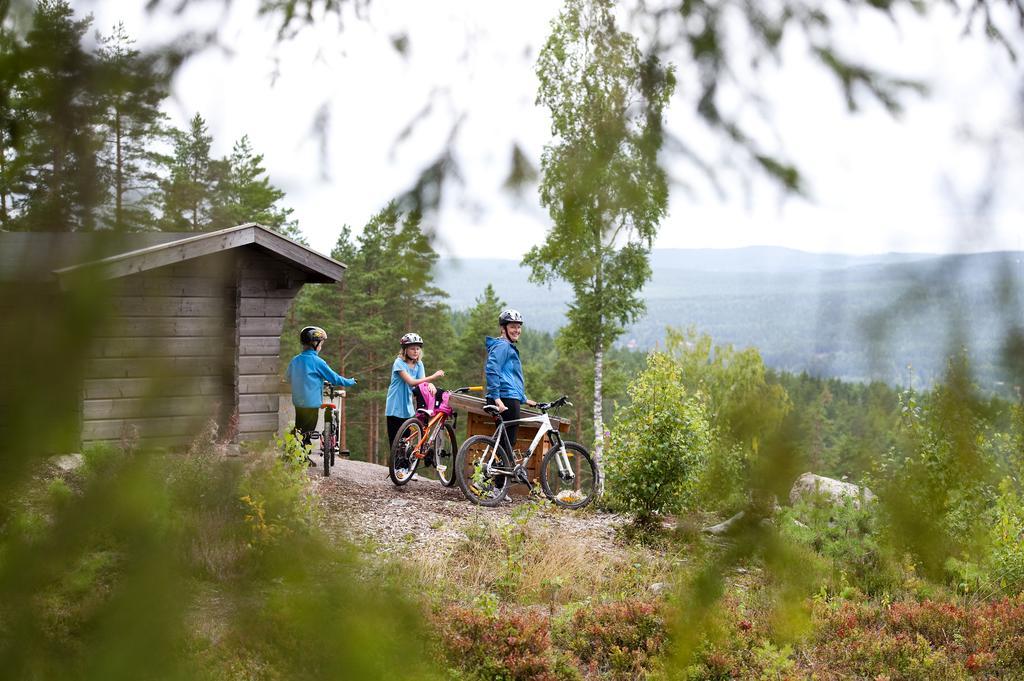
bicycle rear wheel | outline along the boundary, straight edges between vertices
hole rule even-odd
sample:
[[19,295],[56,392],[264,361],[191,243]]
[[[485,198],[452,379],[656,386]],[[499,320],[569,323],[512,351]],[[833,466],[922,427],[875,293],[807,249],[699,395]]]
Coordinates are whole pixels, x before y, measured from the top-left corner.
[[502,447],[496,449],[494,438],[480,435],[475,435],[466,440],[458,452],[455,463],[456,476],[460,487],[467,498],[474,503],[484,506],[493,507],[501,503],[509,491],[510,483],[509,475],[494,472],[491,467],[501,467],[510,469],[509,456]]
[[396,486],[401,486],[407,483],[412,477],[419,462],[414,453],[417,445],[423,436],[423,427],[420,421],[414,417],[404,421],[397,434],[389,458],[389,476]]
[[458,446],[455,432],[452,426],[446,423],[444,427],[438,434],[435,440],[435,466],[439,481],[446,487],[450,487],[456,484],[457,478],[455,460],[458,450]]
[[564,441],[565,457],[560,464],[560,450],[551,447],[542,458],[540,481],[545,495],[555,504],[561,507],[572,509],[579,509],[589,504],[594,498],[599,488],[599,472],[588,451],[580,444],[569,441]]
[[334,434],[333,423],[334,417],[331,409],[326,409],[324,416],[324,428],[321,437],[321,453],[323,457],[323,473],[324,477],[329,477],[330,473],[331,457],[331,453],[333,450],[333,443],[332,439]]

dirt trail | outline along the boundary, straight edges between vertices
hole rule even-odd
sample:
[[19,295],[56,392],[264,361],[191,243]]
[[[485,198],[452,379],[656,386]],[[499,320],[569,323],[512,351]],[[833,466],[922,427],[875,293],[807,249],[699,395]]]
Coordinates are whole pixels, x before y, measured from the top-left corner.
[[[310,468],[310,478],[319,498],[329,530],[338,532],[359,543],[372,542],[382,552],[422,550],[444,554],[465,537],[465,528],[476,523],[508,519],[515,507],[527,502],[526,496],[513,495],[511,504],[507,502],[496,508],[485,508],[474,505],[465,499],[458,487],[444,488],[436,481],[422,478],[416,479],[399,488],[392,484],[386,467],[361,461],[339,460],[328,478],[324,478],[319,467]],[[620,516],[591,510],[566,511],[544,503],[542,511],[530,521],[570,532],[586,533],[593,547],[603,551],[616,552],[621,550],[614,541],[615,526],[624,521]]]

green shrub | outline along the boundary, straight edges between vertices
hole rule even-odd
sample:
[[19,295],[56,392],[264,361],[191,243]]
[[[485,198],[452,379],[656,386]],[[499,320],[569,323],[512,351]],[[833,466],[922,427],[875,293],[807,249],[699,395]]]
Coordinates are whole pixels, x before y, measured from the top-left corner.
[[870,502],[862,504],[849,498],[842,503],[836,503],[824,496],[812,495],[801,500],[793,506],[779,510],[777,522],[782,535],[810,549],[827,560],[831,568],[828,584],[824,585],[834,593],[841,593],[843,589],[852,587],[867,594],[891,593],[902,587],[904,581],[901,563],[882,539],[879,527],[879,504]]
[[11,678],[195,678],[200,679],[433,678],[435,662],[426,655],[427,637],[419,615],[399,591],[384,581],[372,581],[347,545],[322,533],[314,521],[306,468],[284,460],[274,451],[251,452],[245,458],[225,458],[203,437],[186,455],[101,447],[86,455],[87,465],[67,477],[67,484],[42,478],[10,506],[24,510],[25,521],[0,524],[0,658]]
[[613,508],[634,513],[643,520],[657,514],[679,512],[693,501],[697,479],[704,467],[711,443],[711,431],[701,398],[688,394],[682,386],[682,376],[676,362],[664,354],[655,352],[648,356],[647,368],[629,386],[631,403],[618,411],[611,431],[605,464],[607,503]]

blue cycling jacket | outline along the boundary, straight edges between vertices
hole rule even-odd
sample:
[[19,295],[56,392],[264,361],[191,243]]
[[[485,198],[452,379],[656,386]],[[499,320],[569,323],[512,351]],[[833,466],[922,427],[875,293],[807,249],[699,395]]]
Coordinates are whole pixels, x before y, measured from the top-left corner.
[[486,382],[486,397],[494,399],[501,398],[514,398],[522,402],[526,401],[523,373],[518,348],[505,338],[495,338],[487,336],[485,342],[488,354],[485,366]]
[[296,407],[309,408],[319,408],[322,403],[322,391],[324,380],[334,385],[351,386],[356,384],[356,380],[343,377],[333,371],[325,361],[312,349],[307,349],[292,359],[287,368],[286,377],[291,382],[293,403]]

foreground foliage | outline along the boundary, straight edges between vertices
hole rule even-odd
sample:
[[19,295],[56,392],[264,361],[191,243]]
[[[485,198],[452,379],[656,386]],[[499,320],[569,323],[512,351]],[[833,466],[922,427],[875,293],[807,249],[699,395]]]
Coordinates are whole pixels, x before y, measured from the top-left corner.
[[[83,473],[54,478],[39,476],[21,492],[19,507],[0,532],[0,658],[7,673],[17,678],[168,678],[251,679],[320,678],[431,678],[430,667],[405,656],[421,647],[417,612],[384,583],[366,589],[360,578],[359,560],[346,546],[337,544],[318,531],[305,469],[270,452],[247,454],[246,460],[226,459],[204,443],[183,457],[105,448],[88,453]],[[400,627],[410,635],[402,640],[377,634]]]

